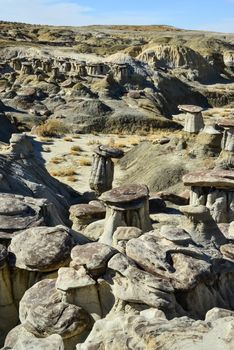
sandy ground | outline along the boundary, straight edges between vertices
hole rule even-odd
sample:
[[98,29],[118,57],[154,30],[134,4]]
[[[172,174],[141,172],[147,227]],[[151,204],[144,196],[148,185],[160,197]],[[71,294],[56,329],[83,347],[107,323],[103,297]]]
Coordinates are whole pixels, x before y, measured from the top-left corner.
[[[89,185],[89,180],[91,169],[93,150],[100,144],[118,147],[127,152],[136,144],[140,142],[143,138],[137,136],[129,135],[120,136],[116,135],[105,135],[101,134],[97,135],[89,134],[82,134],[78,136],[68,135],[62,138],[46,138],[34,137],[34,147],[38,157],[42,157],[45,162],[45,166],[50,173],[60,181],[67,184],[76,190],[82,193],[90,190]],[[122,175],[120,167],[118,165],[118,161],[115,161],[115,172],[114,185],[116,186],[120,184]],[[61,171],[67,174],[71,172],[71,175],[61,175]],[[78,146],[81,151],[71,151],[77,149]]]

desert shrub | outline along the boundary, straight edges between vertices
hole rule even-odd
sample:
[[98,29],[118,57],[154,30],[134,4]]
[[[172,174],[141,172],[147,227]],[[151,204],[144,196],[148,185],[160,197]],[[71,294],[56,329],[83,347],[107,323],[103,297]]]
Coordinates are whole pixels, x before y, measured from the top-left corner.
[[73,139],[72,138],[67,136],[68,137],[64,137],[64,141],[71,142],[73,142]]
[[53,158],[49,161],[54,164],[59,164],[65,161],[64,157],[60,157],[58,156]]
[[71,147],[71,151],[78,152],[82,152],[83,150],[79,145],[75,145]]
[[74,175],[70,175],[72,176],[68,176],[67,179],[69,182],[76,182],[77,180],[76,176]]
[[90,140],[87,142],[87,145],[100,145],[100,142],[97,138],[96,140],[94,139]]
[[90,166],[92,162],[88,159],[86,158],[83,158],[79,159],[79,162],[80,166]]
[[68,131],[65,125],[61,121],[54,119],[49,119],[43,124],[37,127],[36,126],[35,132],[38,136],[43,137],[56,137],[60,136],[64,134]]
[[61,177],[69,176],[73,176],[76,175],[76,171],[75,168],[71,167],[65,167],[63,168],[59,168],[61,169],[54,170],[50,172],[52,176]]

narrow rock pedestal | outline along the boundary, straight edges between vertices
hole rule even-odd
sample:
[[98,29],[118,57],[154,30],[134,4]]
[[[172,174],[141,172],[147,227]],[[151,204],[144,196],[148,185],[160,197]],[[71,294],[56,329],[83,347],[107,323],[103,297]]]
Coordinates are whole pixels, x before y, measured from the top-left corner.
[[106,215],[104,227],[104,231],[102,235],[99,240],[101,242],[112,246],[113,240],[113,235],[116,229],[121,226],[133,226],[141,229],[144,233],[152,229],[152,227],[149,215],[149,191],[146,185],[137,185],[135,184],[126,186],[118,187],[110,191],[103,193],[100,199],[106,206]]
[[222,166],[223,167],[233,168],[234,166],[234,121],[230,119],[225,119],[218,121],[217,124],[223,131],[223,136],[221,145],[222,149],[222,151],[218,159],[218,164]]
[[111,158],[120,158],[125,154],[122,150],[115,148],[111,148],[103,146],[99,146],[95,151],[93,157],[93,161],[90,179],[89,183],[91,189],[95,191],[99,195],[103,194],[102,193],[111,189],[114,176],[114,164]]
[[204,127],[204,123],[202,114],[203,108],[198,106],[190,105],[179,105],[178,108],[181,111],[186,112],[186,116],[185,120],[184,131],[185,131],[189,133],[199,133]]

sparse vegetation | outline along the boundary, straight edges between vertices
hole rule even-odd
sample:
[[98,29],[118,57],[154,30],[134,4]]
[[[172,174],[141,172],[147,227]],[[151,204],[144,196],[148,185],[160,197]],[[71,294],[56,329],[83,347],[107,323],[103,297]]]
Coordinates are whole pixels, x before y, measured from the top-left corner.
[[60,156],[58,156],[53,158],[49,161],[54,164],[59,164],[65,161],[64,157]]
[[75,145],[71,147],[71,151],[78,152],[82,152],[83,150],[79,145]]
[[70,175],[72,176],[68,176],[67,179],[69,182],[76,182],[77,181],[77,177],[74,175]]
[[66,136],[65,138],[64,136],[64,141],[70,142],[74,142],[73,141],[72,137]]
[[87,143],[87,145],[100,145],[101,144],[100,140],[96,139],[91,139],[93,140],[89,140]]
[[91,166],[92,163],[90,159],[86,158],[80,158],[79,161],[80,166]]
[[59,137],[63,135],[67,132],[67,129],[63,122],[60,121],[55,119],[49,119],[43,124],[35,128],[35,134],[41,137]]
[[73,167],[64,167],[59,169],[53,170],[50,172],[52,176],[61,177],[72,176],[76,175],[76,169]]

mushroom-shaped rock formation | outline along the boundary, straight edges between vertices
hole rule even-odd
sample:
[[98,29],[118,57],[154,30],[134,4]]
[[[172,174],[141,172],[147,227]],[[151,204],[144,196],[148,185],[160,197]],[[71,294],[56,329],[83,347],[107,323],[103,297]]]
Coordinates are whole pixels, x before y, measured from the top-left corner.
[[190,234],[193,239],[196,243],[206,245],[214,242],[215,244],[220,245],[224,244],[227,241],[212,217],[210,211],[206,206],[200,205],[189,205],[187,206],[183,206],[179,208],[185,215],[188,219],[187,226],[185,222],[185,228]]
[[47,199],[36,199],[32,198],[8,194],[0,194],[0,242],[6,242],[11,240],[12,236],[19,231],[21,231],[31,227],[40,226],[47,224],[49,224],[49,205]]
[[106,210],[104,206],[100,206],[89,204],[77,204],[70,207],[70,219],[73,223],[73,224],[72,228],[75,230],[80,231],[84,230],[89,224],[98,220],[104,219],[105,217]]
[[83,266],[78,266],[75,270],[73,267],[63,268],[59,269],[58,273],[58,277],[56,283],[56,287],[63,295],[63,301],[81,307],[89,313],[93,320],[101,319],[102,315],[102,312],[99,297],[98,289],[95,280],[89,276]]
[[32,271],[43,271],[41,272],[56,271],[59,267],[69,265],[70,258],[70,254],[72,247],[72,237],[69,229],[63,226],[57,226],[55,227],[39,227],[31,228],[22,232],[14,237],[13,238],[9,247],[9,251],[11,254],[11,264],[21,269]]
[[187,174],[183,176],[183,181],[185,186],[191,186],[190,199],[190,205],[205,205],[209,209],[212,216],[214,220],[218,223],[230,223],[234,218],[234,174],[232,170],[214,170],[210,171],[199,171],[192,173]]
[[[216,155],[220,153],[221,149],[221,143],[223,135],[222,134],[219,130],[215,129],[215,127],[211,125],[208,125],[204,127],[204,129],[199,134],[197,138],[197,142],[202,148],[203,153],[210,155]],[[197,148],[197,143],[196,146]]]
[[179,105],[178,108],[181,111],[186,112],[186,116],[185,120],[184,131],[185,131],[189,133],[199,133],[204,127],[204,123],[202,114],[203,108],[199,107],[200,106],[188,105]]
[[218,120],[217,125],[223,130],[222,147],[222,151],[218,160],[218,164],[226,166],[233,168],[234,166],[234,121],[230,119],[223,119],[219,121]]
[[100,196],[100,200],[104,202],[106,206],[106,215],[104,227],[104,231],[102,235],[99,240],[102,243],[113,245],[113,234],[118,227],[123,226],[133,226],[139,228],[144,232],[149,231],[152,227],[149,215],[149,191],[146,185],[139,185],[133,184],[135,185],[129,185],[118,187],[104,193]]
[[102,194],[102,193],[111,189],[114,176],[114,164],[111,158],[121,158],[124,154],[122,150],[108,147],[104,146],[99,146],[95,151],[93,158],[92,168],[89,183],[91,189],[95,191],[98,195]]
[[73,349],[75,345],[83,335],[90,323],[90,317],[83,309],[73,304],[69,304],[63,301],[63,294],[55,288],[55,280],[42,280],[26,291],[20,303],[20,319],[24,328],[29,332],[39,338],[45,338],[53,334],[59,334],[64,340],[65,349]]

